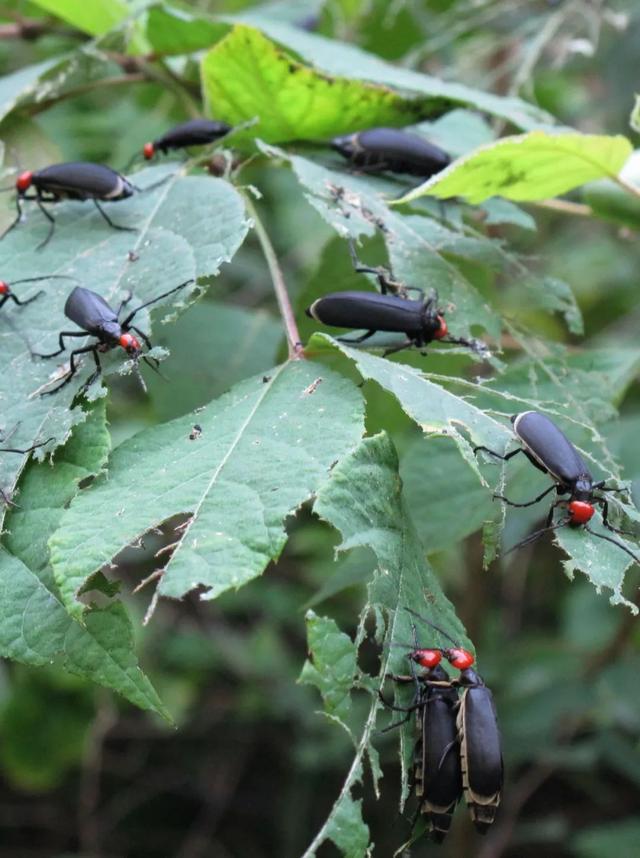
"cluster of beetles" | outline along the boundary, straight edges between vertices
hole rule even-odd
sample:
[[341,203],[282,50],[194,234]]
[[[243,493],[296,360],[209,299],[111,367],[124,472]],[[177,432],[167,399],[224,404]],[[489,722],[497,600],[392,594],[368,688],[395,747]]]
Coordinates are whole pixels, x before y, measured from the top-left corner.
[[[494,820],[502,791],[503,771],[500,737],[492,694],[473,667],[474,655],[452,642],[451,648],[419,647],[414,623],[414,645],[409,648],[410,676],[392,675],[394,682],[414,684],[414,699],[408,707],[395,706],[380,695],[385,705],[405,715],[393,728],[415,715],[417,734],[414,757],[413,788],[418,801],[416,820],[421,817],[434,840],[441,842],[447,833],[455,807],[463,794],[476,828],[484,834]],[[634,535],[611,525],[606,494],[627,491],[595,481],[576,447],[548,417],[534,410],[512,416],[513,433],[520,446],[505,454],[479,446],[474,450],[505,461],[520,453],[551,478],[551,485],[534,499],[519,504],[501,495],[494,496],[513,507],[528,507],[556,492],[544,526],[516,544],[515,549],[561,527],[582,527],[593,536],[615,544],[640,564],[640,560],[623,542],[592,529],[589,524],[599,506],[604,527],[612,533]],[[355,271],[376,276],[381,292],[347,291],[330,293],[315,301],[305,312],[324,325],[365,331],[361,335],[343,342],[362,344],[378,332],[401,333],[406,339],[384,351],[385,355],[413,346],[422,349],[434,341],[460,345],[481,354],[487,349],[478,341],[451,336],[435,292],[426,297],[422,289],[400,285],[387,270],[361,264],[353,244],[349,244]],[[82,393],[101,373],[100,354],[120,346],[136,364],[142,360],[156,370],[158,363],[143,352],[152,348],[149,338],[135,323],[137,313],[194,282],[189,280],[145,303],[120,318],[131,297],[127,296],[116,310],[94,291],[76,284],[67,299],[63,312],[79,329],[59,332],[57,350],[32,356],[48,360],[67,350],[66,339],[93,337],[95,341],[70,351],[68,369],[57,383],[39,395],[53,395],[71,381],[79,369],[77,357],[90,354],[96,367],[78,392]],[[34,201],[50,224],[41,248],[52,238],[56,223],[47,206],[66,199],[92,201],[108,226],[119,231],[132,228],[115,224],[99,203],[121,201],[142,190],[116,171],[102,164],[72,162],[21,173],[15,182],[17,215],[1,238],[21,223],[23,201]],[[448,166],[450,159],[446,152],[423,138],[398,129],[378,128],[335,138],[331,146],[361,172],[389,171],[427,178]],[[142,148],[146,161],[168,152],[218,141],[234,129],[223,122],[199,119],[180,124]],[[15,285],[49,279],[64,279],[64,275],[52,275],[0,283],[0,309],[9,299],[19,307],[31,303],[43,292],[23,300],[12,291]],[[26,454],[53,439],[23,449],[4,448],[0,451]],[[453,679],[442,665],[443,660],[460,673]],[[407,607],[409,614],[434,625]],[[418,300],[407,297],[410,290],[419,293]]]

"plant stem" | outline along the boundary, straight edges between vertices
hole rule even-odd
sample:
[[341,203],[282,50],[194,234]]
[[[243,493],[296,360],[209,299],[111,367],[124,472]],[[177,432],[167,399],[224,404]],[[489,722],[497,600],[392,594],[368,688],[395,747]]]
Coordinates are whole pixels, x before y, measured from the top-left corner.
[[245,202],[247,210],[254,222],[255,230],[270,273],[280,312],[282,317],[288,344],[289,359],[297,359],[303,357],[303,349],[295,318],[287,290],[285,280],[272,244],[253,203],[245,192]]
[[593,211],[591,207],[587,205],[566,200],[560,199],[548,199],[539,201],[531,202],[529,204],[539,207],[564,213],[578,216],[589,217],[593,215]]
[[630,183],[623,179],[618,176],[613,179],[621,188],[637,198],[640,198],[640,187]]

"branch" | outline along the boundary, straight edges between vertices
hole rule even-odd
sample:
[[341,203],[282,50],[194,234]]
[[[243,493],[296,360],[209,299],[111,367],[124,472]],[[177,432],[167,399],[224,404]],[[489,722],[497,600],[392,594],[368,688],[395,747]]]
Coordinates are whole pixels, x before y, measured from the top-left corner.
[[253,203],[245,192],[245,202],[247,210],[254,222],[255,230],[270,273],[279,308],[284,324],[288,345],[290,359],[298,359],[303,357],[303,349],[295,318],[287,290],[285,280],[272,244]]
[[22,39],[23,40],[32,41],[46,35],[56,35],[82,39],[86,38],[85,34],[75,28],[57,26],[51,23],[34,19],[26,18],[18,18],[15,23],[0,24],[0,40]]

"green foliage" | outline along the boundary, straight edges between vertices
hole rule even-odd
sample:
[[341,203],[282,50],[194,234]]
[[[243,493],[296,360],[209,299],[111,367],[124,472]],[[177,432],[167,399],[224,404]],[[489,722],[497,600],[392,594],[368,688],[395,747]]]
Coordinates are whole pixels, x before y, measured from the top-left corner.
[[[128,232],[111,230],[89,201],[57,201],[54,239],[38,250],[50,224],[32,200],[24,202],[25,218],[1,240],[3,281],[48,275],[41,283],[15,283],[15,294],[34,303],[0,309],[1,446],[22,448],[51,439],[30,457],[0,452],[0,487],[13,501],[3,506],[0,545],[0,767],[12,814],[16,790],[40,791],[62,821],[78,805],[78,831],[37,835],[50,853],[117,854],[261,854],[314,856],[329,848],[349,858],[394,854],[409,835],[389,823],[408,800],[414,741],[412,721],[385,735],[399,713],[383,713],[379,692],[393,696],[388,673],[407,674],[407,650],[457,641],[473,650],[497,701],[508,776],[502,811],[481,852],[507,857],[537,848],[577,855],[631,854],[637,842],[638,740],[636,573],[630,553],[579,528],[561,527],[519,552],[508,551],[540,527],[555,495],[533,506],[509,508],[494,493],[524,504],[551,484],[523,455],[503,464],[473,449],[515,450],[509,416],[530,408],[549,414],[575,444],[597,480],[632,492],[608,495],[613,526],[637,533],[638,448],[637,243],[639,181],[637,152],[616,130],[629,126],[628,72],[637,56],[620,16],[588,3],[577,17],[571,4],[349,0],[254,4],[39,0],[26,6],[10,0],[2,14],[0,114],[4,188],[13,188],[17,172],[75,158],[120,166],[177,122],[203,115],[243,125],[220,144],[172,154],[128,176],[137,192],[105,209]],[[475,339],[475,349],[439,341],[387,355],[402,335],[380,332],[359,346],[303,314],[316,298],[338,290],[376,290],[384,273],[398,285],[422,289],[445,317],[452,337]],[[41,396],[65,376],[70,352],[42,361],[70,324],[64,302],[77,282],[129,311],[186,281],[194,281],[135,318],[153,341],[162,374],[128,360],[120,348],[100,350],[104,376],[83,390],[94,361],[86,354],[73,381],[54,396]],[[453,165],[421,185],[416,177],[355,170],[326,145],[331,136],[383,125],[408,127],[451,153]],[[461,808],[442,857],[476,853]],[[8,826],[6,853],[41,855]],[[13,193],[0,196],[0,228],[15,218]],[[410,704],[415,687],[397,684],[396,705]],[[347,240],[352,244],[369,274],[355,273]],[[609,537],[598,512],[590,526]],[[170,736],[158,715],[182,728]],[[614,538],[635,553],[635,538]]]
[[630,142],[622,136],[613,137],[567,133],[555,134],[535,131],[518,137],[508,137],[486,146],[455,164],[403,197],[399,202],[410,202],[425,193],[442,199],[460,196],[472,203],[480,203],[495,195],[518,201],[541,200],[560,195],[581,185],[597,179],[617,176],[633,150]]

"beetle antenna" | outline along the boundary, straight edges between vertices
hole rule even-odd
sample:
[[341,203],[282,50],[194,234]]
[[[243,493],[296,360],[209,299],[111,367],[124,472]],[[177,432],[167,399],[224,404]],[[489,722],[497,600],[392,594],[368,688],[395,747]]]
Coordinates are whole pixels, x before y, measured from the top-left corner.
[[124,327],[130,323],[138,312],[143,309],[156,303],[164,298],[185,287],[190,284],[195,282],[195,278],[190,278],[177,286],[160,295],[144,303],[131,312],[120,324]]
[[506,556],[517,549],[525,546],[534,542],[547,532],[555,530],[565,526],[569,523],[570,519],[565,520],[556,524],[544,527],[534,532],[513,546],[505,552],[504,552],[502,556]]
[[[169,381],[167,377],[163,375],[159,369],[158,363],[155,359],[151,359],[143,355],[142,359],[149,367],[165,381]],[[155,363],[151,361],[155,361]]]
[[624,551],[640,566],[640,558],[629,549],[620,541],[597,532],[591,529],[585,524],[584,526],[587,531],[592,535],[614,544]]
[[406,611],[427,624],[433,628],[441,634],[451,642],[454,646],[458,646],[458,642],[453,639],[446,631],[425,617],[409,607],[405,606],[404,608]]
[[139,365],[139,358],[134,358],[133,370],[145,394],[149,391],[148,390],[141,373]]

